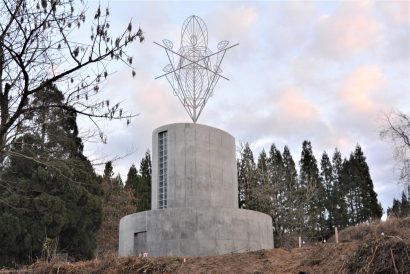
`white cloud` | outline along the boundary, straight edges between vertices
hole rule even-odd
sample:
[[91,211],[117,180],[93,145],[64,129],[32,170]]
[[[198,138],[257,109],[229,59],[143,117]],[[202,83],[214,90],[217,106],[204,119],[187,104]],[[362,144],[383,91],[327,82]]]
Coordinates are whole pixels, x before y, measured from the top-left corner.
[[380,25],[378,21],[371,16],[358,13],[350,13],[348,11],[329,16],[323,17],[317,22],[314,39],[311,46],[315,53],[325,58],[341,60],[352,57],[366,50],[370,50],[378,42],[380,31]]
[[408,1],[377,1],[375,4],[380,10],[387,21],[388,24],[392,24],[395,27],[402,25],[406,25],[409,26],[410,22],[410,2]]
[[374,95],[376,93],[381,93],[386,92],[385,89],[386,82],[384,74],[378,66],[367,66],[358,68],[351,72],[342,80],[340,96],[341,100],[347,103],[349,110],[357,115],[365,115],[367,114],[374,115],[375,111],[378,111],[381,106],[381,104],[375,100]]

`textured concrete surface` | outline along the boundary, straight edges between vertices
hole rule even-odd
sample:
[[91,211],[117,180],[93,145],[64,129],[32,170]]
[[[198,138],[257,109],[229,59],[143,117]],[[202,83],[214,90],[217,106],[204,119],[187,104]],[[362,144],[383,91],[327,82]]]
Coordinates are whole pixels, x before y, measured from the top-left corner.
[[[126,256],[137,255],[141,252],[147,251],[150,256],[196,256],[217,255],[235,252],[243,252],[251,250],[269,249],[273,247],[272,224],[270,216],[258,212],[240,209],[220,208],[173,208],[148,211],[132,214],[121,219],[120,226],[120,237],[119,256]],[[134,246],[134,236],[142,232],[146,232],[146,245],[140,248]]]
[[[120,222],[119,241],[119,256],[126,256],[137,255],[146,251],[152,256],[193,256],[216,255],[251,250],[268,249],[273,248],[272,218],[265,214],[248,210],[238,209],[237,169],[236,165],[235,140],[231,135],[219,129],[203,125],[188,123],[178,123],[163,126],[154,130],[152,138],[152,210],[128,215],[122,218]],[[164,209],[158,209],[158,133],[167,131],[168,160],[167,165],[167,203],[168,207]]]
[[190,123],[177,123],[160,127],[153,131],[152,140],[152,200],[151,209],[158,209],[158,132],[167,131],[168,145],[168,208],[183,207],[213,207],[236,208],[238,207],[237,197],[238,193],[237,184],[237,173],[235,153],[235,139],[229,134],[219,129],[203,125]]

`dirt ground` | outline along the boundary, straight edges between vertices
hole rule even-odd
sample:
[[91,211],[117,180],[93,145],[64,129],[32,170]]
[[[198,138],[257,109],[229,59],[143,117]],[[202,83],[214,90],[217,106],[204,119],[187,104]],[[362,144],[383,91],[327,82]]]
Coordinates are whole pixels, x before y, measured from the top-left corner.
[[[137,257],[119,258],[112,256],[105,258],[73,263],[59,262],[39,262],[25,269],[6,271],[13,273],[162,273],[253,273],[358,273],[410,273],[410,218],[399,220],[391,220],[384,222],[355,226],[341,231],[339,237],[340,244],[335,244],[332,238],[327,244],[320,243],[316,245],[288,250],[279,248],[270,250],[264,250],[253,252],[204,257],[153,257],[141,258]],[[1,273],[7,273],[4,269]]]

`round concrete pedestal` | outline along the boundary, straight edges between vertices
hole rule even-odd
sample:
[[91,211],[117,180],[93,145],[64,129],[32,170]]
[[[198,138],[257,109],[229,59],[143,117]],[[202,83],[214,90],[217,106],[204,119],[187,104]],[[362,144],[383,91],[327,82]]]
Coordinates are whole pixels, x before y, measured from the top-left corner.
[[235,141],[233,136],[219,129],[203,125],[188,123],[179,123],[162,126],[153,131],[152,142],[152,199],[151,206],[152,210],[129,215],[122,218],[120,222],[119,243],[119,256],[126,256],[136,255],[146,252],[154,256],[192,256],[213,255],[273,248],[272,220],[270,216],[254,211],[238,209],[237,167],[235,153]]
[[269,249],[273,247],[272,228],[272,222],[270,216],[254,211],[238,209],[218,208],[205,209],[185,208],[174,208],[158,210],[146,211],[129,215],[121,219],[120,226],[120,237],[119,256],[131,256],[146,252],[151,256],[196,256],[217,255],[235,252],[243,252],[264,249]]

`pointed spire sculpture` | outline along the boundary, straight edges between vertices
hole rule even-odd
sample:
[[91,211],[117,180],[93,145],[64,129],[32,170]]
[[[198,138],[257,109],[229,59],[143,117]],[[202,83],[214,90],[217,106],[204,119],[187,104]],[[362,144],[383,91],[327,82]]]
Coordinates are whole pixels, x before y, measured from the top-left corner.
[[207,28],[203,20],[197,16],[194,15],[187,18],[183,25],[181,35],[181,44],[179,50],[173,50],[173,44],[170,40],[164,39],[161,44],[153,42],[164,49],[170,62],[163,68],[164,74],[157,77],[155,79],[166,77],[174,92],[181,102],[194,123],[196,123],[205,105],[212,94],[215,87],[220,78],[230,80],[221,75],[221,63],[228,49],[230,49],[240,44],[236,44],[229,46],[229,41],[222,41],[218,43],[216,52],[212,52],[208,47],[208,37]]

